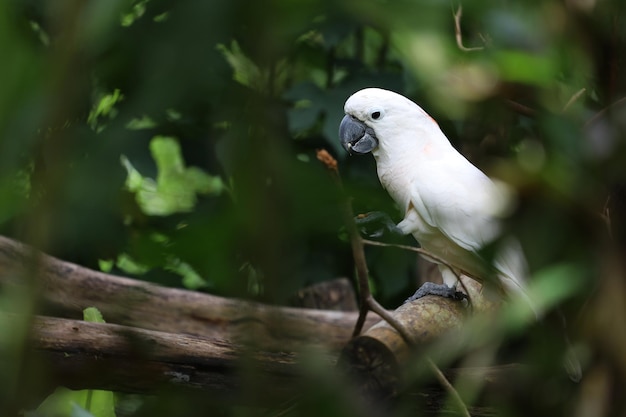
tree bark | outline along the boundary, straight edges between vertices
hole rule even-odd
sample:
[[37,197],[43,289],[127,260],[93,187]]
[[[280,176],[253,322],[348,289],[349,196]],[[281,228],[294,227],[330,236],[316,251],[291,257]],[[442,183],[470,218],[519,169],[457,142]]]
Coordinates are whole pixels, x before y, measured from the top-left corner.
[[255,374],[255,387],[267,389],[258,395],[269,402],[283,400],[296,393],[299,378],[296,363],[296,354],[292,352],[272,352],[252,349],[226,340],[160,332],[112,324],[105,324],[38,316],[34,321],[31,330],[31,348],[35,355],[34,366],[39,366],[43,362],[53,385],[62,385],[72,389],[103,389],[123,392],[150,393],[167,386],[208,390],[223,396],[239,397],[246,379],[237,370],[243,366],[252,366],[263,371]]
[[[106,389],[115,391],[149,393],[163,386],[204,389],[224,397],[241,398],[240,394],[250,379],[245,370],[253,370],[256,403],[270,403],[288,398],[298,392],[305,380],[304,367],[298,361],[299,352],[316,349],[329,367],[334,365],[340,349],[346,347],[342,354],[343,364],[368,372],[359,374],[366,384],[374,380],[391,382],[382,389],[392,390],[398,375],[396,366],[409,356],[409,348],[395,330],[385,323],[372,326],[380,319],[371,312],[366,323],[367,333],[349,342],[357,313],[269,306],[157,285],[98,272],[53,258],[5,237],[0,237],[0,286],[5,287],[38,283],[43,302],[55,314],[72,319],[36,316],[30,330],[30,350],[38,360],[24,361],[32,366],[43,366],[53,377],[51,383],[78,389]],[[442,333],[459,327],[467,311],[460,302],[438,297],[425,297],[402,306],[393,313],[397,321],[408,328],[415,344],[426,343]],[[81,322],[83,308],[96,307],[102,312],[107,324]],[[488,308],[476,296],[478,289],[470,279],[465,282],[476,310]],[[379,366],[383,373],[370,373],[373,364]]]
[[[414,350],[416,346],[423,346],[445,333],[459,328],[470,310],[464,303],[437,296],[427,296],[402,305],[390,314],[398,324],[404,328],[407,334],[412,340],[413,347],[408,345],[401,335],[387,322],[381,321],[368,329],[361,335],[349,341],[342,351],[338,362],[343,370],[350,375],[364,397],[394,398],[402,387],[402,368],[409,360],[415,360]],[[482,296],[480,283],[461,275],[461,281],[472,303],[472,311],[479,312],[493,311],[498,305]]]
[[[102,389],[120,392],[150,394],[165,388],[200,390],[236,404],[273,407],[299,395],[311,385],[306,379],[306,370],[299,363],[298,354],[293,352],[269,352],[231,343],[227,340],[204,338],[132,328],[125,326],[37,316],[31,327],[31,355],[26,364],[33,367],[43,366],[47,374],[47,394],[58,384],[73,389]],[[493,385],[515,380],[523,370],[518,364],[496,367],[446,370],[446,376],[452,380],[460,378],[482,384],[486,381]],[[420,412],[440,412],[448,407],[441,389],[435,385],[420,392],[416,401]],[[374,396],[364,398],[374,405],[384,392],[378,389],[369,392]],[[471,415],[492,415],[489,409],[472,407]],[[323,361],[330,367],[334,365],[334,355],[327,355]],[[366,379],[357,382],[375,381],[377,376],[362,374]],[[245,373],[247,369],[254,370],[252,379]],[[0,313],[0,319],[11,319],[10,315]]]
[[[192,291],[162,287],[154,284],[107,274],[56,259],[5,237],[0,237],[0,285],[19,285],[24,282],[38,282],[47,313],[68,318],[82,319],[82,310],[88,307],[99,308],[107,322],[145,329],[210,338],[220,338],[242,343],[248,341],[269,350],[273,349],[294,351],[313,345],[324,346],[332,350],[340,350],[348,341],[357,316],[356,312],[345,312],[270,306],[242,300],[230,299]],[[366,326],[369,327],[380,320],[377,316],[370,314]],[[34,274],[34,279],[25,279]]]

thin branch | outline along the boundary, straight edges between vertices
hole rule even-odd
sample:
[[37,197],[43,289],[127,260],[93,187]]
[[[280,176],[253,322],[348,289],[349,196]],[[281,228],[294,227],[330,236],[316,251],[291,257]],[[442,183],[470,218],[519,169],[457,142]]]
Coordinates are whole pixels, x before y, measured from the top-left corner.
[[406,329],[401,323],[397,320],[386,310],[370,295],[367,300],[367,305],[369,306],[370,310],[377,314],[397,331],[406,343],[410,346],[414,346],[415,342]]
[[518,113],[525,116],[530,117],[535,117],[537,113],[537,111],[536,110],[515,101],[510,99],[507,99],[503,102],[507,105],[513,110]]
[[[350,231],[350,237],[358,284],[360,304],[359,316],[354,328],[352,336],[354,337],[361,333],[367,316],[368,308],[370,304],[369,300],[373,299],[369,283],[369,275],[364,252],[363,240],[358,234],[353,219],[351,228],[354,228],[354,231]],[[349,214],[352,214],[351,206],[349,202],[346,205]]]
[[[368,311],[373,311],[390,324],[405,340],[407,344],[412,345],[412,340],[404,329],[372,296],[368,278],[368,270],[364,250],[364,245],[367,241],[361,237],[354,221],[354,214],[349,199],[346,197],[344,207],[344,221],[349,233],[353,256],[357,277],[360,304],[359,315],[353,333],[353,337],[357,336],[361,333]],[[326,150],[322,149],[317,151],[317,159],[323,163],[331,173],[338,187],[343,191],[341,179],[339,175],[337,162]]]
[[467,295],[471,306],[471,295],[469,291],[466,287],[459,273],[455,269],[455,268],[446,261],[439,257],[423,249],[412,246],[399,244],[393,244],[369,240],[367,239],[362,239],[363,243],[370,246],[391,247],[415,252],[421,255],[428,260],[432,260],[434,263],[441,264],[449,268],[450,270],[455,276]]
[[[402,338],[407,345],[412,347],[415,346],[415,342],[405,327],[388,312],[370,295],[366,301],[369,308],[377,314],[399,333]],[[438,366],[428,357],[426,357],[427,362],[431,370],[438,381],[444,389],[451,397],[463,415],[467,417],[471,417],[467,407],[458,392],[446,377]]]
[[[353,338],[361,333],[370,306],[368,299],[372,299],[368,276],[369,275],[363,247],[363,240],[359,234],[354,219],[354,215],[351,203],[346,196],[343,209],[344,215],[344,224],[346,225],[350,239],[357,278],[357,284],[359,292],[359,315],[353,333]],[[324,148],[317,151],[317,159],[323,163],[330,172],[339,190],[343,193],[343,185],[339,175],[337,162]]]
[[[396,321],[373,297],[369,285],[368,274],[369,276],[364,250],[364,244],[373,242],[363,239],[360,235],[354,221],[354,214],[350,202],[346,197],[344,209],[345,223],[349,233],[353,256],[357,277],[360,304],[359,315],[353,333],[353,337],[357,336],[361,333],[368,311],[373,311],[390,324],[403,338],[407,344],[412,345],[412,340],[401,324]],[[337,162],[327,151],[322,149],[317,151],[317,159],[323,163],[331,173],[338,186],[343,191],[341,179],[338,172]],[[406,248],[412,248],[407,245]]]
[[466,52],[472,52],[484,50],[485,48],[484,46],[478,47],[467,47],[463,45],[463,41],[461,27],[462,7],[460,4],[456,12],[453,12],[454,21],[455,25],[455,36],[457,45],[460,50]]
[[435,375],[441,385],[446,389],[453,399],[462,415],[466,417],[471,417],[467,407],[456,389],[452,385],[437,365],[428,357],[426,359],[431,370]]
[[[394,328],[401,336],[407,345],[411,346],[415,345],[414,341],[404,327],[383,308],[370,294],[366,300],[370,308]],[[470,417],[469,411],[455,388],[446,378],[442,372],[432,360],[428,357],[426,358],[433,373],[442,386],[454,400],[464,416]],[[428,258],[428,257],[447,266],[455,275],[465,290],[469,298],[469,292],[455,270],[447,263],[441,259],[420,248],[417,248],[406,245],[381,244],[377,242],[364,239],[357,234],[360,241],[361,251],[364,244],[393,247],[394,246],[408,250],[414,251]]]
[[573,95],[568,101],[565,105],[562,110],[563,113],[567,111],[569,107],[581,97],[586,92],[586,88],[582,88]]
[[[364,250],[364,245],[367,241],[361,237],[354,221],[354,215],[350,201],[346,197],[344,210],[345,222],[349,233],[357,276],[359,290],[360,306],[359,316],[353,332],[353,337],[357,336],[361,331],[369,309],[377,314],[397,331],[408,346],[415,346],[414,341],[404,327],[381,306],[373,297],[369,286],[367,265]],[[465,416],[471,416],[457,391],[445,377],[441,371],[432,361],[428,359],[432,370],[444,388],[455,401]],[[338,186],[343,191],[336,160],[325,150],[317,150],[317,159],[324,163],[332,174]],[[416,251],[437,260],[450,267],[446,262],[420,249]],[[461,283],[460,276],[451,268],[451,269]]]
[[593,116],[585,123],[585,127],[587,127],[594,123],[594,122],[602,117],[607,113],[613,108],[626,102],[626,97],[617,100],[598,112]]

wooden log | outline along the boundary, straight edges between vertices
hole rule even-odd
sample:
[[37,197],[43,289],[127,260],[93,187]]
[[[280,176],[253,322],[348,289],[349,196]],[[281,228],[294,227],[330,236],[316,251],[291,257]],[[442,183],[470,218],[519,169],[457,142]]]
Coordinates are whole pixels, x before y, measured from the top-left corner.
[[[328,366],[335,363],[333,354],[349,342],[357,313],[268,306],[241,300],[228,299],[190,291],[162,287],[149,283],[102,273],[53,258],[7,238],[0,237],[0,286],[12,286],[38,282],[43,300],[59,314],[78,318],[86,307],[97,307],[110,324],[98,324],[58,318],[36,317],[31,330],[31,347],[40,357],[56,383],[77,389],[96,388],[127,392],[152,392],[162,386],[197,388],[240,399],[243,369],[254,369],[256,397],[262,402],[286,399],[298,391],[304,367],[296,361],[301,348],[321,347],[328,353]],[[459,326],[467,309],[460,302],[436,297],[426,297],[401,307],[395,312],[396,318],[410,328],[415,343],[426,342],[444,332]],[[380,318],[370,313],[366,326],[371,329],[348,344],[342,356],[353,367],[369,371],[378,359],[381,367],[399,363],[408,354],[409,348],[395,331],[385,324],[372,327]],[[397,370],[390,366],[388,374],[361,374],[366,384],[376,378],[388,379],[392,388]],[[247,367],[240,367],[243,359]],[[349,355],[351,349],[358,354]]]
[[[23,278],[35,274],[35,281],[39,283],[43,299],[56,316],[72,318],[82,318],[82,309],[89,307],[99,308],[107,322],[139,328],[211,338],[220,338],[244,343],[249,341],[266,349],[296,351],[304,346],[319,345],[334,350],[339,350],[348,342],[357,316],[356,312],[346,312],[269,306],[252,302],[215,296],[198,292],[163,287],[150,283],[103,273],[56,259],[10,239],[0,236],[0,285],[20,285],[34,280]],[[365,326],[369,327],[381,319],[371,313]]]
[[[239,370],[250,366],[263,372],[255,372],[255,389],[268,388],[258,396],[270,402],[283,400],[296,393],[301,374],[296,366],[296,354],[292,352],[273,352],[249,349],[226,340],[167,333],[112,324],[93,323],[81,321],[46,317],[36,317],[31,328],[29,349],[34,356],[33,366],[43,366],[47,371],[51,386],[60,385],[73,389],[100,389],[136,393],[151,393],[167,387],[190,389],[202,389],[215,394],[241,398],[245,377]],[[10,315],[2,314],[0,319],[10,319]]]
[[[436,296],[427,296],[404,304],[391,313],[397,324],[402,326],[410,337],[413,346],[409,345],[389,323],[382,321],[373,326],[361,335],[351,340],[342,351],[339,360],[339,364],[357,385],[364,397],[393,398],[402,387],[402,364],[411,359],[415,347],[424,346],[446,332],[453,331],[461,326],[469,310],[466,302],[456,301]],[[461,281],[470,298],[472,311],[481,312],[492,311],[497,308],[498,304],[489,300],[481,295],[481,285],[471,278],[462,276]]]
[[[35,373],[24,370],[26,375],[39,375],[43,368],[46,372],[46,385],[40,388],[42,397],[58,385],[74,389],[103,389],[119,392],[149,394],[166,389],[183,389],[203,392],[234,404],[274,407],[282,407],[285,401],[298,396],[311,385],[306,366],[302,366],[296,353],[255,350],[223,340],[137,329],[125,326],[46,317],[36,317],[31,328],[29,348],[31,354],[25,364],[36,368]],[[446,370],[447,376],[452,380],[460,378],[482,384],[500,385],[504,381],[515,381],[523,369],[516,365],[498,367]],[[446,408],[445,394],[436,384],[409,395],[416,395],[417,412],[439,413]],[[489,409],[472,408],[472,415],[492,415]],[[334,366],[334,356],[326,356],[323,360],[330,367]],[[11,319],[11,315],[0,313],[0,320]],[[374,407],[376,397],[368,397]],[[252,378],[248,370],[253,370]]]

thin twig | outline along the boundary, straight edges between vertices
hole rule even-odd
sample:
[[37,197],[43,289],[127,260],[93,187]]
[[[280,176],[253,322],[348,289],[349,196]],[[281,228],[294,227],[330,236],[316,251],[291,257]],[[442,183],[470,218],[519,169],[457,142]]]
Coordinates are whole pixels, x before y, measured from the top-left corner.
[[[371,297],[371,290],[369,286],[367,262],[364,254],[363,241],[354,222],[354,215],[351,203],[346,196],[343,210],[344,214],[344,224],[346,225],[350,240],[357,278],[357,285],[359,293],[359,315],[353,331],[353,338],[361,333],[370,306],[368,301]],[[343,187],[341,179],[339,175],[337,162],[324,148],[317,151],[317,158],[328,168],[339,189],[343,194]]]
[[358,284],[360,303],[359,316],[355,325],[352,336],[357,337],[361,332],[366,319],[369,305],[368,299],[372,298],[371,291],[369,284],[369,275],[364,250],[363,241],[359,234],[354,224],[352,208],[350,203],[346,201],[346,209],[347,215],[352,223],[349,227],[349,231]]
[[[364,244],[377,244],[380,246],[392,246],[392,245],[366,240],[361,237],[354,221],[354,214],[349,199],[346,197],[344,209],[345,223],[349,234],[357,278],[357,284],[359,292],[359,315],[353,333],[353,338],[360,334],[369,310],[373,311],[395,328],[408,344],[412,346],[412,341],[408,334],[402,327],[372,296],[368,278],[368,270],[364,250]],[[337,162],[326,150],[322,149],[317,151],[317,159],[321,161],[328,169],[331,173],[339,188],[343,191],[341,179],[339,175]],[[405,249],[415,250],[425,256],[429,253],[421,249],[408,246],[404,246]],[[435,256],[431,257],[437,261],[440,260]]]
[[573,95],[568,101],[565,105],[562,110],[563,113],[567,111],[570,106],[575,102],[586,92],[586,88],[582,88]]
[[588,120],[586,121],[584,126],[587,127],[594,123],[597,120],[602,117],[607,113],[613,108],[623,104],[626,102],[626,97],[624,97],[612,103],[598,112]]
[[[467,407],[458,392],[446,377],[438,366],[429,357],[425,358],[431,370],[438,381],[451,397],[456,404],[462,414],[466,417],[471,417]],[[408,346],[415,346],[415,342],[411,336],[406,330],[404,326],[390,314],[370,295],[367,300],[369,307],[399,333],[402,338]]]
[[484,50],[484,46],[478,47],[465,47],[463,44],[462,34],[461,27],[462,7],[460,4],[456,12],[453,12],[454,21],[455,25],[455,36],[457,45],[460,50],[466,52],[471,52]]
[[382,242],[374,241],[366,239],[362,239],[363,244],[372,246],[389,247],[394,247],[400,249],[412,251],[417,253],[421,255],[426,259],[431,260],[435,263],[443,265],[450,269],[450,270],[455,276],[467,295],[471,306],[471,296],[469,291],[461,279],[460,274],[456,271],[454,267],[447,262],[441,258],[421,248],[416,247],[407,245],[386,243]]
[[503,102],[516,112],[522,115],[529,117],[534,117],[538,114],[536,110],[515,101],[510,99],[507,99]]
[[[349,232],[358,283],[360,304],[359,316],[353,333],[353,337],[360,334],[368,311],[371,310],[377,314],[398,332],[408,346],[414,346],[415,344],[412,338],[403,326],[372,297],[368,279],[368,272],[364,250],[364,244],[371,241],[367,241],[361,237],[354,221],[354,215],[350,201],[346,197],[344,210],[345,222]],[[427,358],[430,367],[438,380],[453,399],[466,417],[471,417],[464,403],[456,390],[437,366],[431,359]],[[332,174],[339,188],[343,191],[343,188],[336,161],[325,149],[317,150],[317,159],[324,163]],[[438,261],[439,258],[419,248],[413,248],[409,246],[401,245],[405,248],[413,250]],[[460,278],[452,268],[451,270],[461,282]],[[449,267],[447,263],[440,261]]]
[[[415,343],[411,336],[406,330],[403,325],[392,316],[370,295],[366,300],[370,309],[380,316],[384,320],[398,332],[408,346],[415,346]],[[438,381],[451,397],[456,404],[462,414],[466,417],[471,417],[467,407],[458,392],[445,376],[435,363],[428,357],[426,357],[429,366]],[[395,247],[416,252],[427,258],[433,259],[435,262],[443,264],[449,268],[455,275],[467,294],[471,306],[471,300],[469,291],[465,286],[457,272],[446,262],[440,258],[420,248],[404,245],[383,243],[364,239],[359,236],[362,245],[365,244],[376,246],[389,247]]]
[[432,372],[433,372],[441,385],[446,389],[453,399],[457,405],[462,415],[466,417],[471,417],[466,405],[456,389],[454,387],[448,380],[438,366],[428,357],[426,359]]
[[398,332],[408,346],[415,346],[415,342],[411,336],[406,330],[404,326],[397,320],[372,297],[374,296],[370,296],[366,301],[371,311],[377,314]]

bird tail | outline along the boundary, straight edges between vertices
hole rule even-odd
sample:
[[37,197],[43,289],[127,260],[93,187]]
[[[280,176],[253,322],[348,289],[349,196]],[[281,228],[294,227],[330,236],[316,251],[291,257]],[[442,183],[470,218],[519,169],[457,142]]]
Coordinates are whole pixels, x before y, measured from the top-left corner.
[[[528,304],[535,314],[537,320],[540,320],[544,312],[540,310],[536,304],[531,298],[527,291],[527,286],[528,267],[521,246],[517,240],[512,238],[506,240],[503,244],[501,251],[495,261],[494,266],[498,272],[505,290],[511,294],[515,294],[521,296]],[[556,309],[562,324],[562,332],[565,348],[565,353],[563,359],[563,366],[570,379],[575,382],[579,382],[582,378],[582,368],[578,357],[570,341],[566,331],[566,320],[561,311]]]
[[527,289],[528,266],[520,244],[515,238],[507,238],[502,244],[494,261],[494,266],[506,293],[510,295],[519,295],[528,305],[534,313],[537,319],[541,318],[542,313],[530,296]]

